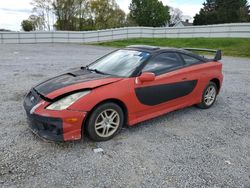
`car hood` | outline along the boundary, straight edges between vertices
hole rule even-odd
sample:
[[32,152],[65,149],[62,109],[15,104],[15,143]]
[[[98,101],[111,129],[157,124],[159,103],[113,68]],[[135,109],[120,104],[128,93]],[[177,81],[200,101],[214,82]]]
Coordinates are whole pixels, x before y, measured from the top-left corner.
[[105,85],[116,82],[122,79],[123,78],[115,77],[108,75],[98,74],[85,69],[75,69],[66,73],[50,79],[43,82],[34,87],[34,90],[41,95],[46,98],[51,99],[51,100],[71,92],[87,89],[91,89]]

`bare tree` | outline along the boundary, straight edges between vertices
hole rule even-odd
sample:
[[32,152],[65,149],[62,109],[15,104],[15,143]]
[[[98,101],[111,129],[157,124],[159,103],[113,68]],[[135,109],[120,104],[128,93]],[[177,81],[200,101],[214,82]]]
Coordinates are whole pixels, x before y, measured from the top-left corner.
[[30,15],[28,20],[32,22],[35,28],[35,30],[45,30],[44,25],[45,25],[44,20],[42,17],[35,15]]
[[51,26],[50,25],[52,20],[51,18],[53,15],[53,11],[52,0],[32,0],[31,5],[33,5],[34,6],[33,11],[39,18],[40,16],[40,20],[43,20],[44,28],[46,30],[51,30]]
[[171,16],[170,21],[170,25],[174,25],[180,21],[181,21],[183,16],[183,12],[179,9],[178,8],[174,8],[170,7],[170,14]]

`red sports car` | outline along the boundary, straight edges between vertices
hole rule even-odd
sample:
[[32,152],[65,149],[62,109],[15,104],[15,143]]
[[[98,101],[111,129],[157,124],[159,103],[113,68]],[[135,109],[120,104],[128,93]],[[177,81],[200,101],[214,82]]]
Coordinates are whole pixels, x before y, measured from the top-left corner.
[[[163,48],[147,46],[129,46],[129,47],[115,51],[99,59],[93,63],[85,67],[74,69],[66,73],[43,82],[31,89],[24,99],[24,107],[27,113],[29,126],[34,133],[43,138],[55,141],[65,141],[81,139],[84,131],[86,131],[88,136],[95,141],[105,141],[110,139],[118,133],[124,125],[132,126],[140,122],[162,115],[171,111],[194,105],[204,109],[210,108],[214,103],[221,87],[223,78],[222,71],[222,65],[219,61],[221,58],[221,50],[214,51],[205,49],[185,49]],[[191,51],[197,51],[216,52],[215,59],[208,59]]]

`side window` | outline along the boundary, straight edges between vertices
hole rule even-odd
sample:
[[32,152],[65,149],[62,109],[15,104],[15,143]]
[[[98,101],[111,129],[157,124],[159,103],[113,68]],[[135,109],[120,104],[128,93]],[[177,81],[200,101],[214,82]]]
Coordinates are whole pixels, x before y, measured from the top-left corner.
[[182,54],[180,54],[184,60],[187,65],[191,65],[200,63],[201,61],[200,60],[190,56]]
[[158,75],[165,73],[174,69],[182,66],[183,65],[181,61],[175,53],[162,53],[152,58],[143,69],[142,72],[152,72]]

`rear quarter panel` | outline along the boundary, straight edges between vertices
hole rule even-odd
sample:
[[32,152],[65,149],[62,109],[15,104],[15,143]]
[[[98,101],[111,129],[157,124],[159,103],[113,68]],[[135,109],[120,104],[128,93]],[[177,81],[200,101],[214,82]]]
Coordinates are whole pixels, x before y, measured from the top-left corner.
[[196,90],[191,97],[195,99],[196,102],[194,103],[200,103],[202,98],[202,93],[203,95],[204,90],[211,80],[216,79],[218,79],[220,83],[220,87],[221,86],[223,81],[222,68],[222,63],[218,62],[208,62],[202,64],[190,66],[183,69],[184,73],[185,71],[188,79],[189,80],[193,80],[197,79],[199,81],[198,82],[197,86],[195,90]]

